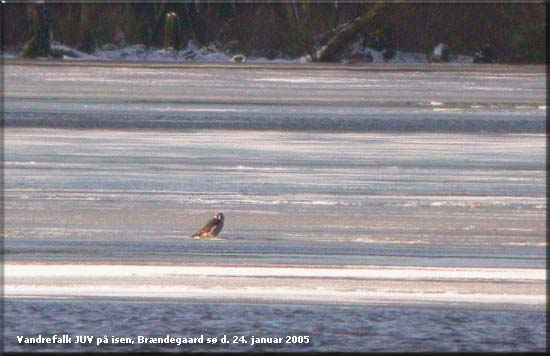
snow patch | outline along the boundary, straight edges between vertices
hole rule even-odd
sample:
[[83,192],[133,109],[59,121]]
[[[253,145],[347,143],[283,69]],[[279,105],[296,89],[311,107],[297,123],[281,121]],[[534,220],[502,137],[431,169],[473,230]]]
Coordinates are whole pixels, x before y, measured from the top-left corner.
[[[228,54],[213,44],[201,47],[197,42],[190,41],[186,48],[180,50],[147,48],[142,43],[121,48],[109,44],[97,49],[93,53],[89,54],[56,42],[52,43],[52,51],[60,58],[67,60],[89,60],[112,61],[144,62],[209,63],[258,63],[301,64],[313,61],[309,55],[293,58],[282,58],[268,59],[264,57],[248,57],[241,54],[234,55]],[[351,53],[360,57],[358,62],[391,63],[428,63],[428,58],[424,53],[395,51],[393,57],[389,59],[384,59],[384,52],[367,47],[362,47],[359,40],[354,46]],[[456,55],[451,58],[450,63],[473,63],[472,57]],[[2,52],[3,59],[15,59],[22,58],[20,54],[12,52]],[[354,61],[348,56],[340,61],[343,63],[350,63]]]

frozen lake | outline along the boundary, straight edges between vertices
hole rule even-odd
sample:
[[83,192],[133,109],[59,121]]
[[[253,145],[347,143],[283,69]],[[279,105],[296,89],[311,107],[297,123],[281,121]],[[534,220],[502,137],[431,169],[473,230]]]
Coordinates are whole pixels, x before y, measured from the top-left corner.
[[[245,131],[134,131],[7,128],[6,133],[6,212],[7,260],[163,262],[185,263],[366,264],[510,267],[544,267],[545,220],[544,135],[433,134],[325,133]],[[227,215],[222,240],[198,242],[186,238],[219,209]]]
[[[403,305],[452,308],[503,309],[503,322],[526,309],[542,317],[545,301],[545,67],[515,66],[415,65],[355,67],[219,66],[60,63],[5,62],[5,227],[6,297],[13,299],[9,310],[35,310],[20,298],[127,298],[159,302],[164,300],[259,303],[354,305],[358,308]],[[196,241],[187,237],[218,211],[226,215],[225,228],[217,240]],[[544,343],[537,339],[534,344],[518,343],[497,350],[536,350]],[[536,337],[543,337],[544,322],[529,326]],[[257,315],[273,312],[267,305]],[[13,323],[10,335],[23,325]]]

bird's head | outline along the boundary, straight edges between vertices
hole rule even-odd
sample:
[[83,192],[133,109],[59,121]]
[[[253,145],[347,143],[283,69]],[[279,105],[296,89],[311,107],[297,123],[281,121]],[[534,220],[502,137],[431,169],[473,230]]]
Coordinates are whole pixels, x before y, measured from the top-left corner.
[[224,216],[222,212],[217,212],[215,216],[215,218],[219,220],[223,220],[224,218]]

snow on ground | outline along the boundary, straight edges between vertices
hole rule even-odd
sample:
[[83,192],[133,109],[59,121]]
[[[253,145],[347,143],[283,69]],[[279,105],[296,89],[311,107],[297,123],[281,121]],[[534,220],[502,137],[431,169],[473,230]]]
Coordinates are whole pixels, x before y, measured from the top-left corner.
[[[545,299],[543,283],[536,283],[545,280],[544,269],[462,268],[386,267],[375,266],[343,268],[329,266],[300,268],[288,267],[174,266],[100,265],[36,264],[6,264],[6,296],[11,297],[104,297],[184,298],[222,298],[226,300],[267,300],[305,302],[340,302],[356,304],[385,303],[451,302],[455,303],[492,304],[499,303],[542,307]],[[509,288],[518,286],[511,282],[521,282],[521,288]],[[318,284],[319,278],[323,280],[323,284]],[[232,283],[226,282],[229,277]]]
[[[137,44],[122,48],[116,48],[112,46],[105,46],[101,49],[97,49],[94,53],[89,54],[59,43],[54,43],[51,49],[61,52],[63,60],[88,60],[123,61],[178,62],[207,63],[234,63],[243,62],[260,64],[265,63],[297,64],[311,62],[311,58],[307,56],[292,58],[280,58],[270,59],[263,57],[244,57],[244,61],[241,61],[243,55],[239,54],[233,55],[226,53],[212,45],[202,47],[191,41],[186,48],[180,50],[166,49],[147,49],[143,44]],[[367,47],[360,49],[364,55],[370,54],[373,63],[428,63],[427,55],[423,53],[395,51],[394,57],[388,60],[383,59],[383,52]],[[451,63],[472,63],[472,56],[457,55],[451,58]],[[2,54],[5,59],[13,59],[22,58],[20,54],[9,51]],[[343,59],[342,63],[348,63],[350,59]]]

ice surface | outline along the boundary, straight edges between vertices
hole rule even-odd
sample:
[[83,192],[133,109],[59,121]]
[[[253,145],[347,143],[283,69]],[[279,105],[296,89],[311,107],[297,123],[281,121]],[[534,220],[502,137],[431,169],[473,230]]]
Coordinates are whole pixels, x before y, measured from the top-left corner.
[[545,269],[388,267],[370,266],[360,267],[278,267],[184,266],[172,265],[168,266],[104,265],[71,265],[15,264],[7,263],[5,267],[6,286],[4,293],[8,298],[20,297],[100,297],[174,299],[208,299],[256,302],[260,301],[371,304],[380,302],[405,304],[432,303],[464,303],[478,305],[507,305],[543,307],[545,302],[544,287]]
[[[184,238],[206,221],[217,209],[226,212],[227,222],[221,237],[242,249],[264,253],[281,249],[281,245],[327,245],[345,249],[338,253],[355,254],[367,264],[369,248],[384,246],[428,247],[439,256],[450,256],[446,249],[467,250],[459,253],[463,260],[475,250],[486,251],[485,256],[509,254],[510,243],[521,243],[543,254],[545,224],[544,135],[391,134],[371,133],[364,134],[239,131],[158,132],[148,131],[39,129],[11,128],[6,132],[6,183],[5,187],[7,247],[16,249],[11,257],[23,258],[28,255],[19,253],[25,238],[38,248],[41,240],[51,245],[66,240],[84,240],[79,248],[100,257],[101,253],[92,241],[132,241],[151,252],[162,246],[194,250],[198,244],[189,245]],[[516,258],[516,262],[544,263],[535,254],[526,259]],[[153,250],[142,243],[157,241]],[[328,253],[331,263],[339,263]],[[424,259],[427,264],[440,260]]]
[[[543,350],[546,250],[545,123],[545,67],[513,66],[400,65],[359,67],[307,66],[125,64],[115,63],[8,62],[5,69],[4,175],[7,336],[46,330],[92,332],[112,328],[114,333],[154,326],[160,333],[205,328],[215,333],[226,332],[231,319],[251,331],[309,332],[317,337],[309,351],[384,351]],[[193,240],[187,237],[217,211],[225,212],[225,227],[218,239]],[[310,313],[291,304],[324,305]],[[342,305],[357,305],[359,313],[343,311]],[[222,304],[229,301],[248,304],[237,307]],[[210,302],[203,308],[189,302]],[[178,301],[172,311],[166,301]],[[11,350],[22,349],[9,340]],[[289,304],[272,308],[269,303]],[[417,304],[428,308],[417,312]]]
[[[543,266],[545,200],[544,163],[545,138],[544,67],[492,66],[460,68],[453,66],[376,66],[368,70],[328,66],[295,68],[206,66],[7,64],[5,103],[6,232],[9,259],[132,260],[125,241],[134,241],[136,259],[177,261],[172,250],[181,248],[188,261],[195,261],[194,249],[206,248],[224,262],[268,259],[270,263],[315,263],[342,264],[345,256],[360,265],[375,263],[500,267],[505,266]],[[183,238],[207,220],[215,209],[229,213],[222,242],[189,245]],[[114,255],[102,254],[94,240],[110,245]],[[58,129],[62,126],[100,128],[92,130]],[[329,248],[325,254],[309,254],[307,250]],[[49,251],[62,250],[67,254],[52,255]],[[79,250],[68,242],[80,240]],[[226,245],[239,248],[229,254]]]
[[493,66],[457,68],[450,65],[435,69],[427,65],[377,66],[366,68],[349,67],[344,70],[329,66],[293,67],[256,66],[258,68],[212,65],[201,66],[138,64],[125,67],[97,64],[89,66],[53,63],[42,66],[20,65],[16,63],[6,66],[5,77],[6,99],[4,108],[6,126],[33,126],[101,128],[233,129],[351,132],[488,132],[545,133],[544,67],[499,67]]

